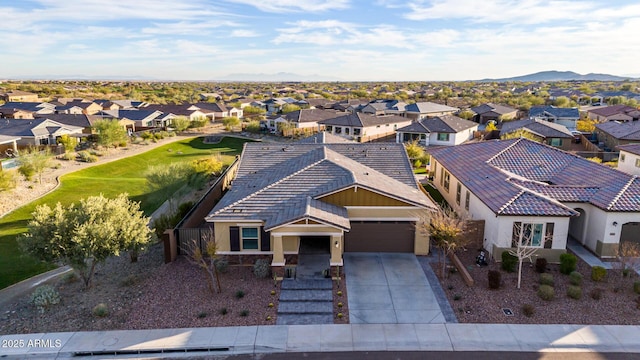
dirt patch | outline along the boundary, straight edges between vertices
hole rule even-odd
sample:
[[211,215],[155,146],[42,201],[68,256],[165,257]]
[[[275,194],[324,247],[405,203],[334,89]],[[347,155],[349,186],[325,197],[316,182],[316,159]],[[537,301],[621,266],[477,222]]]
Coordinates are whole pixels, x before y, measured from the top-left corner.
[[[463,323],[564,324],[606,324],[635,325],[640,324],[640,310],[636,302],[640,296],[633,291],[633,283],[640,280],[637,276],[623,277],[619,270],[608,270],[606,278],[601,282],[591,281],[591,267],[578,258],[577,270],[583,275],[582,296],[578,301],[567,296],[567,290],[570,285],[569,276],[559,273],[559,265],[551,264],[547,265],[547,272],[553,276],[555,297],[550,301],[544,301],[537,295],[540,274],[535,271],[535,265],[528,263],[523,264],[521,289],[517,289],[517,273],[509,273],[500,269],[500,263],[492,262],[487,267],[479,267],[474,263],[478,252],[471,250],[457,254],[476,282],[473,287],[467,287],[459,273],[450,273],[446,279],[441,278],[438,263],[431,264],[436,273],[459,322]],[[488,270],[498,270],[501,274],[501,287],[495,291],[488,288]],[[533,315],[526,316],[522,308],[528,304],[533,310]],[[601,299],[593,299],[594,292],[601,292]],[[506,315],[502,309],[510,309],[513,315]]]
[[[138,263],[130,263],[127,255],[110,259],[99,267],[92,288],[85,290],[80,280],[61,279],[55,286],[61,296],[61,303],[53,306],[42,315],[29,301],[29,294],[7,305],[0,315],[0,334],[9,334],[49,332],[169,328],[260,325],[275,325],[280,287],[271,279],[257,279],[252,272],[252,267],[242,266],[230,266],[228,271],[220,276],[222,293],[212,294],[208,289],[205,273],[182,257],[175,262],[164,265],[162,245],[158,244],[140,256]],[[106,304],[110,315],[96,318],[91,311],[99,303]],[[243,296],[236,295],[241,291]]]

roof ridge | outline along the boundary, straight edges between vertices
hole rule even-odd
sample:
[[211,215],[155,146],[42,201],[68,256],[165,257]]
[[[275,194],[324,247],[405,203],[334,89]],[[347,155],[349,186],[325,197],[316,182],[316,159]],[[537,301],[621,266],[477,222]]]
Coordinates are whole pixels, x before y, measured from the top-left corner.
[[[234,206],[248,199],[269,189],[294,176],[326,160],[326,152],[323,151],[323,158],[308,165],[266,186],[261,189],[246,196],[218,210],[214,213],[207,215],[209,217],[218,213],[225,211]],[[326,146],[322,146],[322,149],[326,149]],[[310,150],[314,151],[315,149]]]
[[611,210],[615,204],[622,196],[631,185],[638,177],[637,175],[632,175],[631,178],[614,198],[609,204],[606,209]]
[[[571,209],[565,205],[561,202],[553,198],[523,186],[516,183],[511,182],[513,185],[519,188],[524,192],[526,192],[539,197],[552,203],[558,206],[569,209],[571,211],[576,211],[572,209]],[[547,184],[543,183],[544,186],[550,186]]]
[[500,208],[497,213],[500,214],[508,207],[514,202],[522,195],[526,192],[525,191],[521,189],[520,192],[513,197],[506,203],[502,206]]
[[523,138],[519,138],[510,145],[505,148],[497,153],[497,154],[485,161],[485,163],[489,164],[496,158],[504,153],[508,150],[510,149],[520,142]]

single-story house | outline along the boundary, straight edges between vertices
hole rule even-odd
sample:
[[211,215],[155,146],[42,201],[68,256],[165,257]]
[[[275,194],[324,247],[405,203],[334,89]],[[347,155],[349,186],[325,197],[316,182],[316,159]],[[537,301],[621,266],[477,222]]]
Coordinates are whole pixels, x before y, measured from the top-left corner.
[[432,117],[446,115],[452,115],[460,109],[452,107],[431,102],[418,102],[412,104],[406,105],[405,110],[405,117],[414,120],[418,120],[427,117]]
[[406,118],[394,115],[376,116],[358,112],[354,113],[349,113],[325,120],[318,121],[320,131],[323,127],[328,132],[361,142],[366,142],[388,136],[395,136],[395,131],[399,128],[409,125],[412,121]]
[[17,146],[57,145],[57,137],[64,135],[81,135],[83,128],[74,126],[66,125],[51,120],[45,119],[21,120],[23,119],[4,119],[0,121],[0,135],[12,137],[18,137],[21,139],[16,141]]
[[458,145],[473,138],[474,132],[478,130],[478,124],[474,122],[451,115],[442,115],[442,116],[423,118],[397,130],[396,133],[396,142],[400,143],[409,142],[417,140],[422,146],[439,145]]
[[562,125],[571,130],[575,130],[577,121],[580,119],[580,114],[578,108],[561,108],[549,105],[543,106],[534,106],[529,109],[529,119],[533,119],[542,120]]
[[[107,108],[114,110],[113,105],[117,106],[117,109],[126,110],[137,109],[142,107],[146,105],[146,103],[142,101],[135,100],[129,99],[124,99],[122,100],[111,100],[111,104],[105,104],[109,107]],[[106,110],[108,109],[103,109]]]
[[343,266],[343,252],[404,252],[427,255],[429,248],[428,236],[421,230],[428,222],[430,212],[437,207],[416,182],[406,152],[401,144],[360,144],[354,143],[336,144],[280,144],[246,143],[231,187],[205,219],[213,227],[219,255],[241,255],[245,258],[268,255],[275,273],[282,274],[288,258],[297,255],[301,246],[308,242],[320,242],[330,259],[326,266]]
[[5,118],[24,119],[33,119],[38,115],[53,114],[55,111],[55,105],[44,102],[7,102],[7,103],[0,105],[0,116]]
[[468,213],[471,218],[485,221],[483,247],[499,261],[502,251],[513,247],[514,240],[530,235],[531,246],[539,248],[537,255],[551,261],[558,261],[559,255],[566,251],[567,238],[571,237],[602,258],[614,257],[622,241],[640,241],[636,228],[640,219],[640,178],[632,176],[563,151],[556,148],[523,138],[465,144],[453,147],[441,147],[431,151],[434,184],[450,205],[457,211]]
[[201,103],[203,102],[192,105],[204,114],[213,121],[227,117],[232,117],[243,118],[243,110],[230,106],[225,105],[220,103]]
[[37,102],[39,99],[38,94],[36,94],[19,90],[14,90],[0,94],[0,97],[6,102]]
[[503,122],[500,131],[500,136],[501,136],[515,132],[519,130],[523,130],[532,134],[545,144],[566,150],[569,150],[574,139],[573,133],[564,126],[559,124],[537,119],[523,119],[521,120]]
[[640,121],[624,122],[611,121],[600,123],[595,125],[595,132],[597,135],[598,141],[603,143],[606,149],[614,149],[621,145],[640,142]]
[[132,120],[136,129],[140,129],[158,127],[162,127],[164,122],[159,119],[163,114],[161,111],[155,110],[110,110],[106,111],[102,111],[95,115],[102,118],[109,118],[123,120]]
[[640,111],[636,108],[629,106],[619,104],[621,105],[616,105],[594,108],[587,111],[588,116],[589,118],[598,122],[611,121],[637,121],[640,117]]
[[487,103],[483,104],[469,109],[475,114],[472,120],[481,124],[486,124],[490,121],[495,121],[497,124],[503,120],[511,120],[517,117],[518,110],[513,108],[497,104]]
[[309,136],[301,139],[295,142],[297,144],[320,144],[325,143],[323,144],[344,143],[355,143],[354,141],[345,138],[341,136],[334,135],[325,131],[321,131]]
[[275,118],[266,120],[267,126],[271,131],[276,131],[279,123],[290,123],[296,128],[317,128],[319,121],[335,118],[344,114],[337,112],[334,110],[312,109],[303,109],[280,115]]
[[360,108],[359,111],[365,113],[375,115],[398,115],[402,116],[405,112],[407,104],[396,100],[376,100]]
[[618,146],[619,152],[618,164],[617,169],[631,175],[640,176],[640,143],[635,143],[631,144],[622,145]]
[[73,100],[60,105],[56,105],[56,112],[62,114],[83,114],[92,115],[97,113],[103,110],[102,106],[94,102],[90,101],[77,100]]
[[195,106],[190,104],[185,103],[183,104],[162,105],[158,104],[150,104],[143,107],[139,110],[154,111],[158,111],[164,114],[164,121],[162,126],[168,125],[167,121],[175,117],[182,116],[187,118],[190,120],[202,119],[207,117],[207,114]]
[[63,124],[83,128],[83,134],[92,134],[91,126],[92,128],[92,123],[89,117],[91,115],[79,114],[68,114],[58,114],[38,115],[38,117],[36,118],[47,119]]

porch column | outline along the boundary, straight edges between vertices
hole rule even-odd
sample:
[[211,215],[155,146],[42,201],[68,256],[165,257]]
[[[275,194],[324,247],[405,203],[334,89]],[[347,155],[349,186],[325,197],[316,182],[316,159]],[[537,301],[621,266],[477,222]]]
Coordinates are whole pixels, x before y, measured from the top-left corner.
[[14,154],[17,154],[18,149],[17,146],[17,142],[15,139],[12,143],[12,146]]
[[342,257],[344,245],[343,240],[343,235],[331,235],[330,250],[331,253],[330,266],[343,266],[343,259]]
[[285,261],[283,249],[283,242],[282,235],[276,235],[272,234],[273,242],[273,248],[272,250],[273,254],[273,258],[271,266],[285,266]]

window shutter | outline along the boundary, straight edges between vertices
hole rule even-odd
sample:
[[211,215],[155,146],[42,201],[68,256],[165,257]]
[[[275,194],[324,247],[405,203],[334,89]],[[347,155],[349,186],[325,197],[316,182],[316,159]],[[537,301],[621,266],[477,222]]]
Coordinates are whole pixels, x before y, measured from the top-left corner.
[[233,251],[240,251],[240,242],[239,227],[235,226],[233,226],[229,228],[230,238],[230,250]]
[[270,248],[270,233],[264,230],[264,227],[260,227],[261,235],[261,242],[260,247],[261,251],[271,251]]

